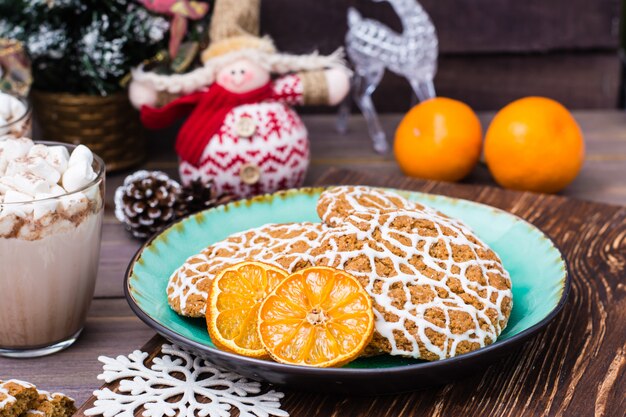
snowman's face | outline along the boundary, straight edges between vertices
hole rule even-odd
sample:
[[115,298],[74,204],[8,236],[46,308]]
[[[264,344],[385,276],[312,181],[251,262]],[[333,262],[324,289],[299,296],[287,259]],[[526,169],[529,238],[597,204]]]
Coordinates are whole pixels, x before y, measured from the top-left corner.
[[223,67],[218,72],[216,78],[216,83],[231,92],[240,94],[255,90],[270,82],[270,73],[258,64],[246,58],[242,58]]

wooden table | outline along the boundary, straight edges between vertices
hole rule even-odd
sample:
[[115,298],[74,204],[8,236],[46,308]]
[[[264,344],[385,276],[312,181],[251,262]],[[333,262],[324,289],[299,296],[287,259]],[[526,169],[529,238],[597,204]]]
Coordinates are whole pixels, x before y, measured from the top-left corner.
[[[587,265],[575,265],[593,277],[597,267],[623,279],[616,284],[604,281],[604,276],[588,287],[583,287],[576,297],[588,297],[585,302],[575,298],[576,314],[591,315],[591,303],[606,303],[580,340],[572,341],[579,350],[561,358],[534,358],[526,364],[528,357],[520,354],[505,360],[518,371],[508,377],[520,380],[530,375],[536,377],[535,385],[528,387],[507,386],[507,379],[490,369],[475,379],[477,385],[470,405],[463,407],[463,415],[521,415],[523,410],[527,415],[585,415],[622,416],[626,408],[624,390],[626,383],[626,353],[624,349],[625,319],[616,324],[615,317],[606,317],[607,311],[626,311],[625,287],[626,249],[625,209],[608,208],[619,227],[610,231],[612,240],[593,257],[608,254],[608,258],[595,259]],[[107,205],[100,268],[95,297],[83,335],[73,347],[53,356],[30,360],[0,359],[0,379],[17,378],[30,381],[44,388],[64,392],[75,397],[80,405],[101,383],[95,378],[102,368],[96,357],[125,355],[140,347],[155,334],[131,313],[123,297],[122,281],[127,263],[140,244],[127,235],[112,214],[112,193],[126,173],[118,173],[108,177]],[[581,175],[563,194],[570,197],[626,205],[626,114],[614,111],[575,113],[587,137],[588,157]],[[362,170],[379,177],[399,172],[391,156],[378,156],[372,152],[361,121],[355,116],[351,122],[351,132],[346,136],[335,134],[330,116],[311,116],[304,118],[311,132],[313,159],[307,183],[312,185],[327,168],[334,166]],[[455,383],[426,392],[422,401],[418,393],[393,399],[366,399],[371,414],[375,409],[382,414],[395,409],[394,415],[412,415],[413,410],[429,411],[433,415],[443,415],[444,405],[467,398],[455,389]],[[326,412],[337,412],[341,415],[350,415],[350,399],[299,394],[286,398],[285,405],[295,415],[322,415]],[[162,134],[155,138],[151,158],[143,167],[175,173],[176,164],[170,150],[172,138]],[[502,206],[514,210],[519,201],[529,209],[523,215],[535,223],[550,224],[549,220],[533,217],[532,208],[534,203],[545,198],[511,192],[502,192],[507,203]],[[450,187],[466,198],[476,198],[489,202],[490,188],[478,195],[474,186],[453,186],[424,182],[418,188],[442,192]],[[507,387],[500,395],[524,391],[521,396],[480,399],[482,385],[494,381]],[[592,357],[597,359],[598,351],[607,347],[599,343],[585,343],[586,338],[598,337],[614,336],[609,349],[613,355],[590,367]],[[486,169],[479,166],[465,184],[491,184]],[[579,220],[581,231],[585,222],[594,223],[598,218],[589,204]],[[391,115],[382,119],[388,131],[392,131],[400,117]],[[548,339],[537,337],[528,348],[540,349]],[[581,320],[580,316],[572,315],[569,320]],[[591,390],[588,378],[596,382]],[[553,362],[560,365],[555,367],[545,365]],[[550,197],[562,202],[567,200],[557,197]],[[567,381],[566,385],[558,385],[558,381]],[[580,391],[581,387],[590,388],[587,392]]]

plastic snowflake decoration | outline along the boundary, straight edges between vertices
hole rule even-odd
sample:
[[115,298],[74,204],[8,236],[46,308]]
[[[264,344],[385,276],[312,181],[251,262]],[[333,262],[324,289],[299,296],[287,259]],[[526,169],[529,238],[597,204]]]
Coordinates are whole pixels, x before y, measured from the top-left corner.
[[[207,361],[192,355],[176,345],[163,344],[161,355],[154,358],[149,368],[144,364],[149,354],[138,350],[127,356],[119,356],[114,359],[102,356],[98,359],[104,363],[104,372],[97,377],[108,383],[120,380],[118,392],[114,392],[107,388],[95,391],[96,400],[93,407],[84,413],[89,416],[100,415],[107,417],[134,417],[136,411],[143,408],[142,417],[184,416],[193,417],[229,417],[233,409],[238,409],[240,417],[263,417],[274,416],[281,417],[290,415],[280,408],[280,399],[285,395],[275,391],[261,392],[261,383],[252,382],[233,372],[222,370]],[[203,398],[206,402],[200,402],[197,398]]]

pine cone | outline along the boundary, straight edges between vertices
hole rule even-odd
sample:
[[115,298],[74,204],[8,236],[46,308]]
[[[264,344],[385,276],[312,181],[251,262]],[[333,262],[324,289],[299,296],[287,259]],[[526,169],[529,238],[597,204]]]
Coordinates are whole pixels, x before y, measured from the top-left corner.
[[229,202],[235,200],[236,196],[228,194],[217,195],[212,179],[207,181],[198,178],[182,188],[182,192],[180,198],[180,207],[184,214],[192,214],[209,208],[218,206]]
[[115,195],[115,212],[116,218],[125,224],[134,237],[144,239],[159,231],[175,220],[180,209],[179,197],[182,191],[180,184],[170,178],[165,173],[158,171],[150,171],[140,170],[126,177],[124,184],[117,189]]

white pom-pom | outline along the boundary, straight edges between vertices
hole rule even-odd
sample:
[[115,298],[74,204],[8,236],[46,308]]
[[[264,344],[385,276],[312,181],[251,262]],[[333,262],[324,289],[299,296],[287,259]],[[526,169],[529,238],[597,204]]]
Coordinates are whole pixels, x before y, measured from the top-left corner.
[[142,82],[133,80],[130,84],[129,89],[129,99],[131,103],[135,108],[140,109],[143,105],[152,106],[156,105],[157,99],[157,91],[153,88],[146,84]]

